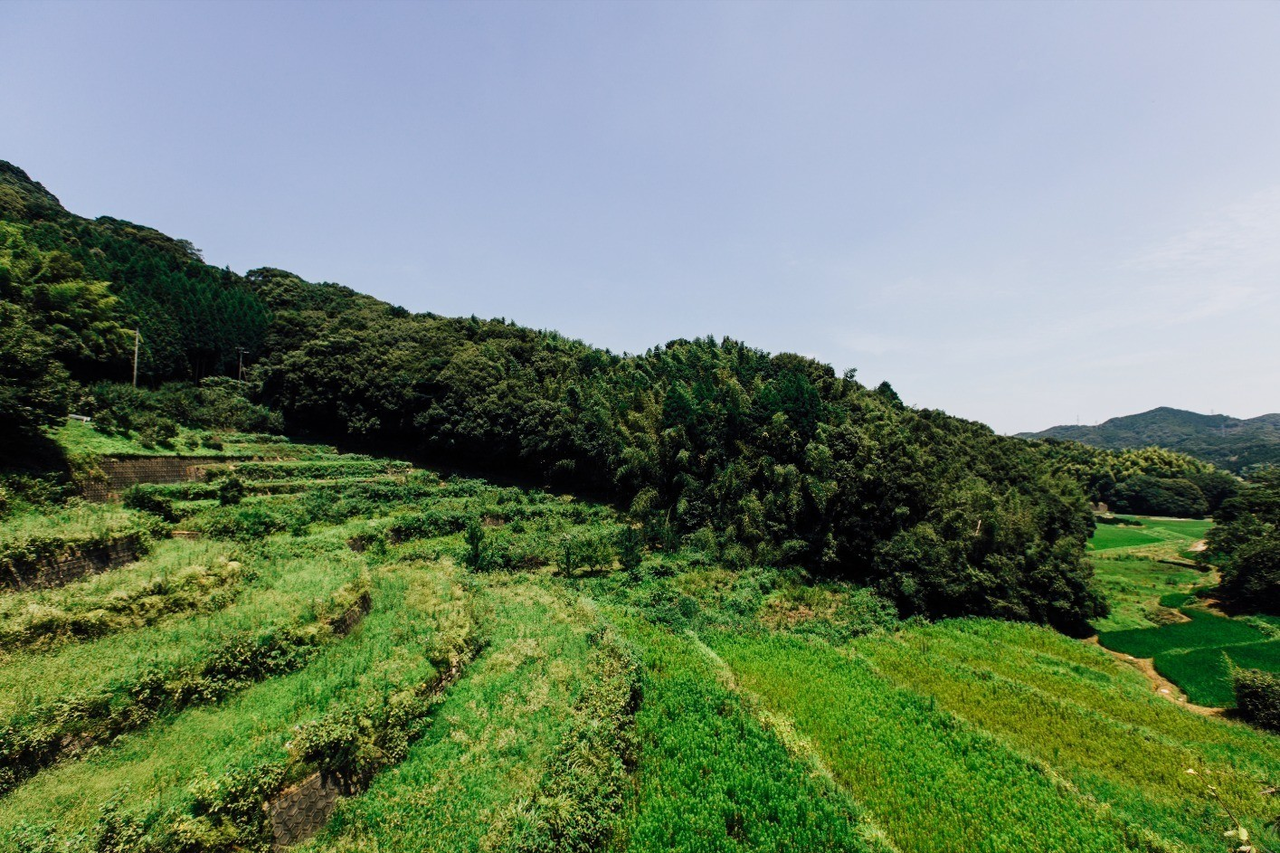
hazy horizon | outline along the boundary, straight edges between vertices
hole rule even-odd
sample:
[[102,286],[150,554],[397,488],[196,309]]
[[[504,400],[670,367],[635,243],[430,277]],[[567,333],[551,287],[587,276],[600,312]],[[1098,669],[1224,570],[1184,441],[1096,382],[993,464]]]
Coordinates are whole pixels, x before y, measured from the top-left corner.
[[210,263],[239,271],[270,265],[345,285],[417,311],[507,318],[623,352],[707,334],[820,358],[872,385],[887,379],[907,403],[986,422],[1004,434],[1107,419],[1163,406],[1247,418],[1280,410],[1273,373],[1280,360],[1280,158],[1280,5],[1255,3],[1012,4],[1000,3],[411,4],[9,3],[0,7],[10,49],[0,75],[0,157],[19,165],[78,215],[124,217],[196,243]]

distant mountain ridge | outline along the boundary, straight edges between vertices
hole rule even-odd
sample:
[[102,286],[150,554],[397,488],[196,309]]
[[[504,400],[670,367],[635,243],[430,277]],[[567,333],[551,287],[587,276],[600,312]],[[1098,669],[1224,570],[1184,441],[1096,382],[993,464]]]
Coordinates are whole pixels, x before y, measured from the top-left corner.
[[1240,419],[1221,414],[1209,415],[1167,407],[1159,407],[1143,413],[1112,418],[1096,426],[1060,425],[1038,432],[1017,434],[1023,438],[1051,438],[1076,441],[1092,446],[1113,450],[1134,449],[1154,445],[1185,453],[1238,473],[1249,466],[1263,464],[1280,464],[1280,413],[1265,414],[1251,419]]

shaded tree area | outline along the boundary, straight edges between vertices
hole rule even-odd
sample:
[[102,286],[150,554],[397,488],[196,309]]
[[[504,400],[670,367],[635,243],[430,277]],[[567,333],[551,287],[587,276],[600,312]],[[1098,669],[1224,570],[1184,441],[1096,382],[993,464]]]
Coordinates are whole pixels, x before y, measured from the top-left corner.
[[1210,463],[1182,453],[1158,447],[1149,447],[1133,450],[1112,450],[1093,447],[1073,441],[1048,438],[1029,442],[1054,470],[1075,480],[1092,502],[1105,505],[1115,512],[1147,515],[1201,518],[1216,512],[1221,505],[1240,491],[1240,479]]
[[904,613],[992,615],[1071,626],[1102,611],[1082,551],[1093,524],[1085,496],[1069,477],[1053,474],[1033,445],[942,413],[905,407],[887,384],[873,390],[813,360],[790,354],[770,355],[733,340],[677,340],[637,356],[623,356],[501,321],[414,315],[332,284],[310,285],[284,271],[264,269],[246,275],[275,317],[258,374],[267,401],[294,428],[323,425],[344,434],[417,446],[449,461],[517,467],[560,486],[604,491],[628,510],[655,547],[673,547],[690,533],[718,543],[716,557],[731,566],[752,563],[801,566],[818,574],[866,583],[893,598]]
[[1202,559],[1219,567],[1221,574],[1219,592],[1235,606],[1243,610],[1280,614],[1280,467],[1267,467],[1255,471],[1239,494],[1222,505],[1213,528],[1208,533]]

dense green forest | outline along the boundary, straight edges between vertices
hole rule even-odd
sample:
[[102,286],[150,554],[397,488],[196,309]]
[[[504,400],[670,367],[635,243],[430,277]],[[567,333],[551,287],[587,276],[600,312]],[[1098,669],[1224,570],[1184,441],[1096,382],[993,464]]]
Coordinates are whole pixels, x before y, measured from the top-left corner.
[[[236,370],[238,349],[248,350],[255,400],[282,416],[285,429],[390,443],[462,464],[520,470],[554,484],[603,494],[625,508],[655,544],[669,548],[688,535],[706,539],[728,565],[800,565],[818,574],[873,585],[907,613],[981,614],[1073,625],[1097,614],[1102,602],[1091,590],[1082,548],[1093,524],[1084,497],[1072,481],[1049,470],[1033,447],[940,412],[907,408],[886,383],[872,390],[818,362],[790,354],[770,355],[733,340],[683,340],[627,357],[506,322],[414,314],[336,285],[309,283],[278,269],[258,269],[241,276],[205,265],[190,244],[120,220],[76,218],[16,167],[4,165],[6,339],[25,365],[5,378],[9,424],[49,422],[74,403],[79,413],[118,421],[131,415],[93,382],[128,375],[132,327],[142,330],[144,382],[191,381]],[[55,293],[66,308],[48,307]]]
[[1280,413],[1271,413],[1248,419],[1240,419],[1220,414],[1208,415],[1166,407],[1160,407],[1143,413],[1113,418],[1095,426],[1081,425],[1056,426],[1037,433],[1022,433],[1021,437],[1069,440],[1109,450],[1127,450],[1157,446],[1185,453],[1235,473],[1247,472],[1251,467],[1280,464]]
[[1224,503],[1218,514],[1217,523],[1207,536],[1207,547],[1201,556],[1221,568],[1221,590],[1238,607],[1247,611],[1257,610],[1280,615],[1280,468],[1268,468],[1256,473],[1251,482],[1239,495]]
[[1186,454],[1154,446],[1125,450],[1106,450],[1075,442],[1050,438],[1031,442],[1054,470],[1077,481],[1091,501],[1116,512],[1189,518],[1201,518],[1217,511],[1223,502],[1234,496],[1240,488],[1240,478],[1210,464]]

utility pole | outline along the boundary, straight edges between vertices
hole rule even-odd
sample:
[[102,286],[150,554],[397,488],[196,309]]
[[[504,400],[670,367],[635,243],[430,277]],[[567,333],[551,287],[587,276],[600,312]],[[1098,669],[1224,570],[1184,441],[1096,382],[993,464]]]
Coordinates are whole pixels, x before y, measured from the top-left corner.
[[137,388],[138,366],[138,360],[140,344],[140,331],[135,329],[135,348],[133,362],[133,387]]
[[238,380],[243,381],[243,356],[247,350],[242,347],[237,347],[239,357],[238,376]]

